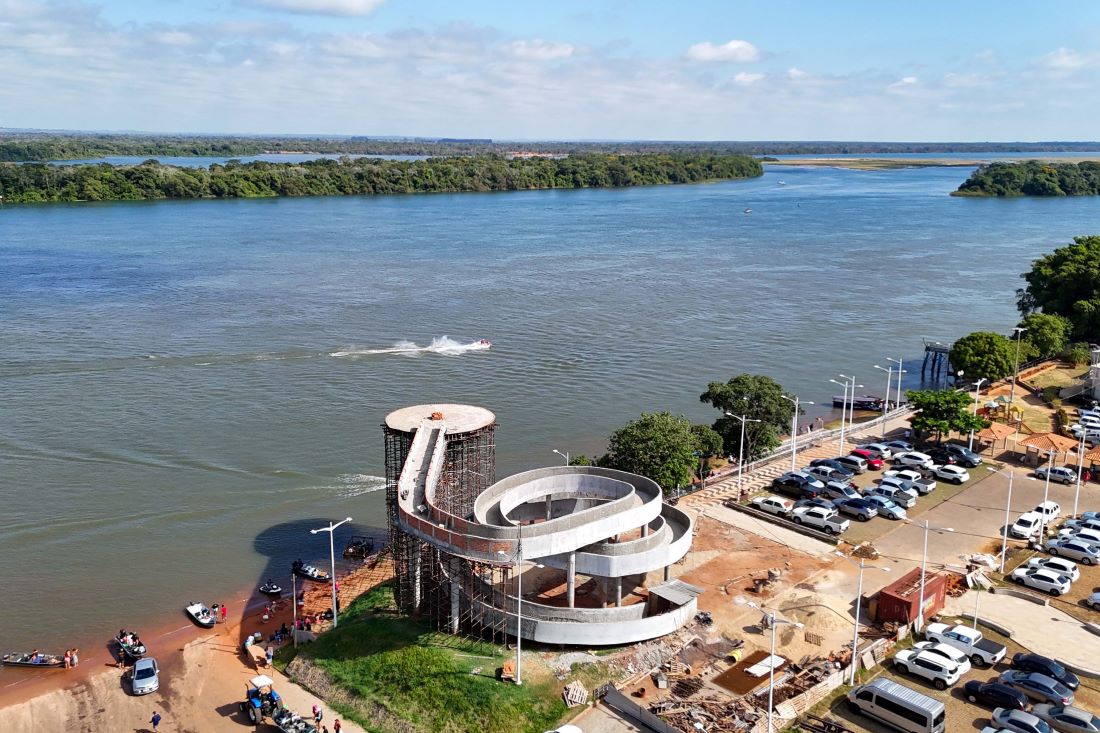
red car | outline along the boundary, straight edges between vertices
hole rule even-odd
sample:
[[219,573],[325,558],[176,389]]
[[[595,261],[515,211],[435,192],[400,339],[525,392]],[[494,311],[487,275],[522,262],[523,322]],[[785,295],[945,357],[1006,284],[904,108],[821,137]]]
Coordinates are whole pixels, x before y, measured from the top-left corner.
[[881,458],[869,451],[864,449],[852,449],[849,454],[863,458],[872,470],[882,470],[884,465],[883,461]]

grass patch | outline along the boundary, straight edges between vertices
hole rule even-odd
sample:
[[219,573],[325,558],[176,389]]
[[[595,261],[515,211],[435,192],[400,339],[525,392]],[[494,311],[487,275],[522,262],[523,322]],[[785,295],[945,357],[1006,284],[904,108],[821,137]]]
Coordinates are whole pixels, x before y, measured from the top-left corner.
[[398,730],[389,725],[380,725],[362,712],[375,705],[407,724],[401,731],[483,731],[487,733],[522,733],[551,729],[568,711],[560,696],[561,684],[550,674],[541,675],[526,670],[522,687],[499,681],[495,673],[511,653],[496,645],[433,632],[427,623],[392,613],[393,603],[392,588],[384,585],[360,598],[348,608],[338,628],[322,635],[318,640],[298,650],[324,671],[339,688],[366,703],[362,710],[348,709],[340,712],[371,730]]

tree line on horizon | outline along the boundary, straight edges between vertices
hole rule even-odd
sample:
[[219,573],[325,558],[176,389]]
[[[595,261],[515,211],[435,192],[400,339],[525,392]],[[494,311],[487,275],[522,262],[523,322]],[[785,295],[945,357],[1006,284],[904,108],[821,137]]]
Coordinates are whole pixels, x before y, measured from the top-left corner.
[[1019,162],[994,162],[980,166],[953,194],[959,196],[984,196],[1001,197],[1024,196],[1076,196],[1100,194],[1100,161],[1086,161],[1078,163],[1049,162],[1030,160]]
[[0,202],[17,203],[299,196],[397,194],[429,192],[457,192],[614,187],[684,183],[753,177],[764,173],[759,161],[743,155],[663,154],[621,156],[588,154],[554,158],[507,158],[495,155],[437,158],[411,161],[364,158],[321,159],[297,163],[249,162],[231,161],[206,168],[169,166],[150,159],[139,165],[121,166],[102,164],[60,166],[51,164],[0,164]]

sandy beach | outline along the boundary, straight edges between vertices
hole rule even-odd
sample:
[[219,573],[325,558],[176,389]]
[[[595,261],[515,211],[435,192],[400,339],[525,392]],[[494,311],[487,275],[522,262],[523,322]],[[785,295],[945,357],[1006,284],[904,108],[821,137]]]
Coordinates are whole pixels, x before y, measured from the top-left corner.
[[[231,610],[228,622],[207,631],[187,622],[181,614],[178,625],[141,635],[160,666],[160,690],[138,698],[129,692],[128,670],[116,667],[108,644],[96,649],[81,649],[81,664],[76,670],[52,670],[4,669],[0,678],[0,731],[7,733],[37,733],[62,730],[89,733],[153,730],[149,722],[155,710],[163,716],[159,730],[194,733],[240,731],[251,724],[238,708],[250,679],[259,673],[273,678],[289,709],[307,715],[316,703],[324,712],[323,723],[329,730],[339,715],[306,690],[293,684],[273,668],[257,669],[241,651],[244,638],[258,631],[267,639],[284,621],[290,627],[294,608],[287,599],[267,621],[263,621],[264,603],[253,598],[251,604],[238,603],[236,615]],[[365,565],[340,577],[341,599],[345,604],[393,575],[388,561],[373,566]],[[330,605],[329,585],[312,584],[308,587],[303,614],[318,614]],[[341,719],[344,731],[362,733],[362,728]]]

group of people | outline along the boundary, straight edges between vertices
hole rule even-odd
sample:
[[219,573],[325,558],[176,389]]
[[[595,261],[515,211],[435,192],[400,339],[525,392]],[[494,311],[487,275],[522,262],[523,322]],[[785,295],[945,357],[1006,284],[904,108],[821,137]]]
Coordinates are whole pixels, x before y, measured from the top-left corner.
[[137,646],[141,644],[140,638],[136,632],[128,632],[120,628],[118,638],[120,642],[128,646]]
[[[316,728],[317,733],[329,733],[329,729],[327,727],[322,725],[323,713],[319,706],[315,704],[312,709],[313,718]],[[333,725],[333,729],[332,733],[341,733],[342,729],[342,725],[340,720],[336,719]]]
[[78,649],[75,648],[65,650],[63,657],[63,665],[66,670],[77,666],[79,662]]

